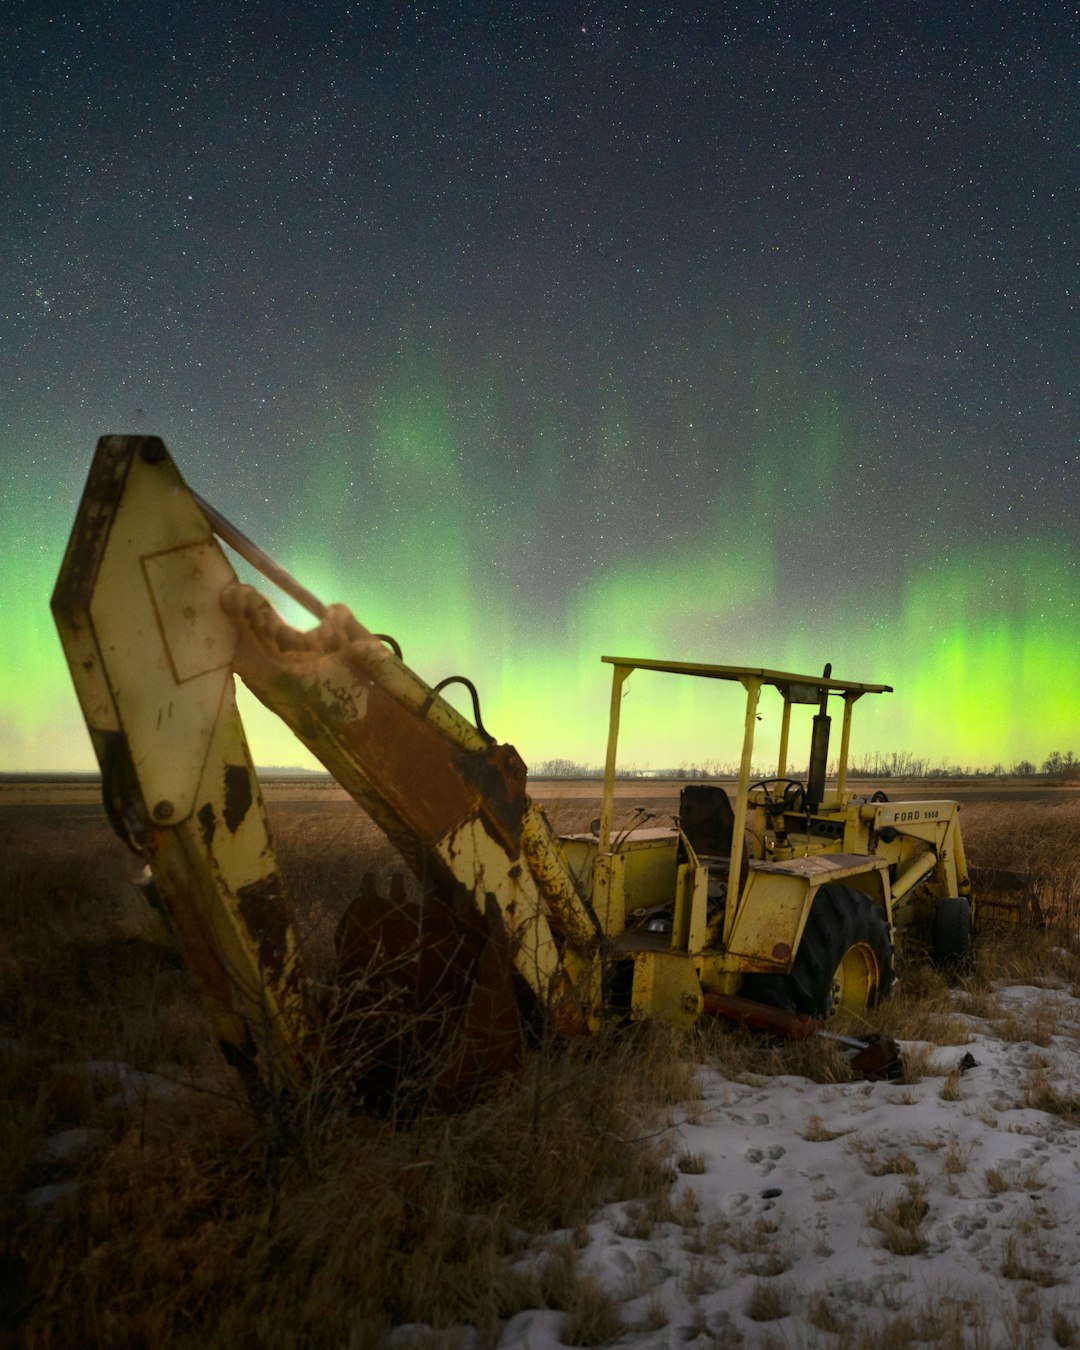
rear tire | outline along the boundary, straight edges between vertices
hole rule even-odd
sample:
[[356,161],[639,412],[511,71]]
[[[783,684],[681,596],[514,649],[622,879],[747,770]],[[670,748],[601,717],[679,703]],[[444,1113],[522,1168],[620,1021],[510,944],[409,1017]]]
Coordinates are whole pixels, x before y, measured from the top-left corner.
[[963,969],[971,960],[971,912],[969,900],[962,897],[946,897],[939,900],[935,911],[931,939],[931,953],[934,964],[943,970],[955,972]]
[[748,997],[822,1018],[841,1013],[860,1015],[887,995],[893,982],[892,945],[883,911],[865,893],[840,885],[822,887],[816,895],[789,975],[751,977],[743,987]]

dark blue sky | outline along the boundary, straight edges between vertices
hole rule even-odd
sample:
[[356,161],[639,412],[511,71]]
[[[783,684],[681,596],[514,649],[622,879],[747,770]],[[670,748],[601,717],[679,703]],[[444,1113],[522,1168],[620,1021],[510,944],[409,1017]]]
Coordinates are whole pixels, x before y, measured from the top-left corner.
[[[0,47],[4,266],[0,276],[0,414],[4,534],[19,650],[49,671],[49,698],[68,699],[44,605],[97,435],[131,428],[163,434],[193,484],[290,565],[377,626],[415,631],[432,680],[446,663],[486,677],[508,722],[500,734],[591,757],[579,728],[561,745],[540,692],[515,705],[530,659],[562,684],[628,641],[664,657],[820,666],[929,693],[942,660],[988,688],[1000,752],[971,728],[971,689],[939,715],[932,734],[956,760],[1046,754],[1041,730],[1006,713],[993,670],[1077,669],[1077,263],[1080,10],[1073,4],[697,4],[9,5]],[[3,689],[16,757],[45,754],[46,716],[18,671]],[[1060,683],[1031,691],[1047,736],[1069,732]],[[920,724],[901,720],[877,733],[884,749],[914,748]]]

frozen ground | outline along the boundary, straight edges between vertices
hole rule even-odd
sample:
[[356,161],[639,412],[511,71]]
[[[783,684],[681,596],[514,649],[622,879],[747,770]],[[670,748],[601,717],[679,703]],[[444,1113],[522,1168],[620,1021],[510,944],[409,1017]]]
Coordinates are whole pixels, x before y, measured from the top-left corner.
[[[567,1270],[571,1312],[531,1308],[504,1323],[497,1350],[557,1350],[565,1344],[609,1345],[638,1350],[718,1350],[722,1347],[888,1350],[909,1346],[1018,1350],[1022,1347],[1080,1346],[1080,1001],[1063,985],[998,987],[991,995],[953,990],[946,1045],[902,1041],[910,1082],[817,1083],[803,1077],[699,1072],[700,1096],[675,1110],[668,1134],[677,1177],[665,1204],[629,1200],[599,1210],[585,1230],[558,1232],[528,1244],[504,1278],[539,1273],[548,1286]],[[175,1092],[175,1084],[113,1064],[81,1065],[81,1070],[109,1077],[116,1105]],[[479,1350],[479,1337],[467,1327],[441,1333],[414,1324],[391,1333],[392,1350]],[[49,1159],[81,1155],[96,1147],[101,1130],[68,1130],[47,1142]],[[27,1198],[44,1210],[76,1187],[70,1182],[41,1187]]]
[[[914,1084],[858,1083],[821,1085],[800,1077],[727,1079],[711,1071],[701,1073],[702,1097],[679,1114],[674,1127],[678,1179],[668,1222],[651,1222],[641,1206],[617,1203],[596,1214],[586,1234],[554,1234],[532,1262],[574,1246],[579,1270],[589,1273],[616,1301],[625,1330],[608,1343],[643,1350],[655,1347],[933,1345],[1002,1347],[1080,1345],[1080,1003],[1065,990],[1022,986],[998,989],[990,1018],[972,1015],[979,1006],[954,993],[967,1044],[936,1047],[904,1043],[913,1072],[927,1070]],[[499,1349],[556,1350],[568,1325],[566,1312],[533,1310],[506,1323]]]

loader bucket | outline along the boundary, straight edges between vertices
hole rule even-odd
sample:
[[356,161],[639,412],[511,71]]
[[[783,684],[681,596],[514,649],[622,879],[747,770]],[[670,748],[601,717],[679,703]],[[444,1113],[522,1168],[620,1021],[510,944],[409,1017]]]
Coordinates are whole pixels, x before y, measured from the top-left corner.
[[1038,897],[1036,877],[1030,872],[991,866],[969,868],[969,873],[976,895],[976,923],[979,928],[989,924],[1041,928],[1046,925]]
[[493,901],[486,916],[478,915],[471,899],[460,905],[444,895],[426,894],[419,904],[408,899],[400,874],[393,877],[389,898],[381,895],[370,872],[338,925],[335,941],[338,961],[337,985],[330,1022],[335,1061],[346,1066],[353,1086],[368,1107],[384,1113],[413,1112],[427,1105],[454,1110],[468,1105],[486,1085],[520,1063],[524,1037],[505,932]]

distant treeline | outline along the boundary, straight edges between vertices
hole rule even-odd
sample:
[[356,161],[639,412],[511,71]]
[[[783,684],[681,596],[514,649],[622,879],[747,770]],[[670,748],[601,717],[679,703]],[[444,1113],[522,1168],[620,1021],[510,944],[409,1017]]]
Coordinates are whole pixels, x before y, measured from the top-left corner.
[[[1009,766],[998,763],[989,768],[940,763],[908,753],[870,754],[848,764],[849,779],[908,779],[1003,778],[1043,776],[1057,782],[1080,781],[1080,759],[1071,751],[1054,751],[1039,765],[1025,758]],[[619,765],[617,776],[622,779],[697,780],[738,779],[739,762],[707,759],[702,762],[655,769],[649,766]],[[565,758],[552,758],[529,766],[529,774],[536,779],[603,779],[603,766],[585,764]],[[38,781],[75,783],[97,781],[101,775],[89,772],[0,772],[0,782],[12,783]],[[296,767],[259,765],[257,773],[267,778],[331,778],[327,771]],[[775,764],[751,766],[752,779],[775,778]],[[787,772],[792,778],[803,779],[806,769],[792,765]],[[835,777],[836,762],[829,765],[829,775]]]
[[[989,768],[937,762],[908,753],[870,754],[848,764],[849,779],[910,779],[1001,778],[1043,776],[1058,781],[1080,780],[1080,762],[1073,752],[1054,751],[1039,766],[1025,758],[1009,766],[998,763]],[[669,780],[701,780],[738,778],[739,763],[707,759],[702,762],[658,769],[647,766],[627,765],[619,767],[618,777]],[[602,779],[603,767],[555,757],[530,766],[531,777],[540,779]],[[752,778],[766,778],[775,776],[775,765],[754,765],[751,770]],[[791,766],[788,773],[794,778],[805,777],[805,771]],[[835,776],[837,766],[834,762],[829,768],[830,775]]]

